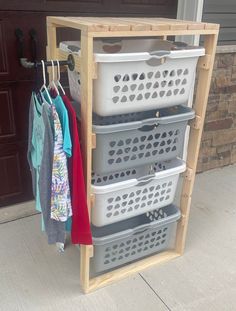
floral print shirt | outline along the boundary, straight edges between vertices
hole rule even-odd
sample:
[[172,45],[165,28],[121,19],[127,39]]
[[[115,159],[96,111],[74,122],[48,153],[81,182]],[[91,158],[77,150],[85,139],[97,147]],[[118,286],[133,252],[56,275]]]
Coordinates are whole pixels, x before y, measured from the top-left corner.
[[54,144],[53,163],[52,174],[51,197],[51,218],[63,222],[67,220],[72,214],[70,191],[68,175],[67,162],[65,151],[63,149],[63,137],[61,124],[56,110],[55,106],[52,105],[52,113],[54,125]]

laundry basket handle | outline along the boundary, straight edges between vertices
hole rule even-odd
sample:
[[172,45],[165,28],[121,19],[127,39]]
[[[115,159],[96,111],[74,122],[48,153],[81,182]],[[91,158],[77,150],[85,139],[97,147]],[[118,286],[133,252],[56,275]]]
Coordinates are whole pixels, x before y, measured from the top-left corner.
[[155,176],[154,173],[153,175],[149,175],[149,176],[145,178],[146,177],[138,179],[139,183],[138,181],[138,184],[136,184],[137,187],[146,185],[147,184],[151,182]]
[[158,127],[160,125],[157,123],[149,125],[148,124],[144,124],[142,127],[138,128],[139,131],[148,132],[153,130],[153,129]]
[[141,225],[136,228],[133,229],[133,234],[136,235],[144,232],[148,230],[151,225],[152,224],[149,223]]
[[171,52],[167,50],[159,50],[157,51],[153,51],[149,52],[150,58],[148,59],[161,59],[165,57],[168,57],[169,56]]

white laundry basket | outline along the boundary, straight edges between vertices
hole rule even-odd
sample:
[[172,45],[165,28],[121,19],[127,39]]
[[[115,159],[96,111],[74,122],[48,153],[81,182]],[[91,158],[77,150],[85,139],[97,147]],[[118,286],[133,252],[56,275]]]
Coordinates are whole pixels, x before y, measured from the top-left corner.
[[[180,104],[187,103],[189,97],[190,91],[194,84],[196,66],[198,57],[204,55],[205,48],[174,44],[168,41],[153,39],[114,39],[107,39],[105,40],[94,40],[94,58],[98,65],[97,68],[98,72],[97,79],[94,80],[93,111],[100,115],[105,116],[135,112],[161,108]],[[71,95],[75,101],[80,102],[80,77],[78,73],[68,71]],[[73,53],[80,53],[80,42],[63,42],[59,45],[61,49]]]
[[180,173],[184,172],[186,168],[185,161],[178,159],[164,162],[150,166],[145,166],[131,169],[121,170],[121,171],[108,174],[100,175],[93,174],[92,179],[92,192],[95,196],[95,203],[92,209],[92,223],[96,226],[103,226],[139,215],[170,204],[173,202],[178,181]]

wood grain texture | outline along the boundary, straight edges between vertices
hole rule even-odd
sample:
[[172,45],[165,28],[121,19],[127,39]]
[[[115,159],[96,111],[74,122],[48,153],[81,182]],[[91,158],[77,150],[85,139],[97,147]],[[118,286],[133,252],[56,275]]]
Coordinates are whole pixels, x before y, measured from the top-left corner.
[[[92,163],[92,150],[93,146],[92,141],[92,106],[93,84],[93,38],[92,38],[82,31],[81,38],[81,126],[82,148],[84,168],[85,181],[87,198],[87,206],[90,217],[91,211],[91,179],[92,169],[91,171]],[[81,251],[81,284],[85,292],[87,292],[89,287],[90,267],[90,255],[92,255],[92,250],[93,246],[82,246]]]
[[190,131],[188,148],[187,157],[187,167],[192,169],[193,173],[191,179],[185,178],[183,184],[181,196],[180,205],[181,212],[184,217],[178,222],[177,234],[176,239],[176,251],[182,254],[184,250],[185,243],[187,232],[188,222],[190,210],[192,192],[193,190],[196,169],[199,151],[204,122],[206,109],[208,100],[209,88],[210,90],[211,77],[214,64],[215,55],[217,40],[217,35],[209,35],[204,37],[204,46],[208,61],[208,68],[204,68],[200,62],[200,64],[197,87],[196,92],[196,96],[194,105],[194,109],[197,116],[201,119],[201,123],[199,127],[191,127]]
[[[218,29],[217,24],[211,24],[196,22],[181,21],[179,20],[160,18],[135,18],[131,17],[127,18],[111,18],[105,17],[101,18],[83,17],[48,17],[48,23],[52,23],[63,26],[82,30],[86,32],[97,33],[102,33],[107,32],[116,33],[131,32],[135,36],[135,31],[151,31],[170,30],[182,33],[194,31],[203,31],[206,29]],[[127,27],[127,22],[128,24],[129,27]],[[106,35],[110,36],[109,34]]]
[[[52,37],[54,44],[51,51],[56,51],[55,27],[67,26],[81,30],[81,97],[82,147],[86,182],[88,210],[90,214],[91,202],[91,174],[93,141],[92,136],[92,112],[93,78],[94,74],[93,69],[93,37],[138,36],[147,36],[152,35],[166,37],[167,35],[190,34],[207,34],[204,45],[208,59],[203,61],[199,69],[200,73],[196,96],[196,102],[195,109],[197,116],[197,120],[201,119],[200,126],[191,126],[188,159],[187,157],[188,174],[185,174],[181,197],[180,208],[182,213],[182,217],[178,224],[176,240],[176,251],[172,252],[165,252],[139,261],[95,278],[90,279],[90,257],[94,255],[92,247],[85,246],[81,247],[81,284],[85,293],[116,281],[156,264],[172,259],[183,253],[186,238],[192,192],[200,143],[203,124],[207,102],[214,59],[218,32],[218,25],[209,25],[208,29],[206,24],[186,22],[160,18],[129,19],[128,29],[124,31],[122,27],[122,18],[117,19],[105,18],[73,18],[48,17],[48,38]],[[144,25],[146,30],[132,30],[135,25]]]

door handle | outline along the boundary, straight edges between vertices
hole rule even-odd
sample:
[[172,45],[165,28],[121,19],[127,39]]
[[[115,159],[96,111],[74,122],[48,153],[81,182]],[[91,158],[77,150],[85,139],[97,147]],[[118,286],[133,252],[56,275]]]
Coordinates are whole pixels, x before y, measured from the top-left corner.
[[15,35],[17,39],[17,52],[19,60],[22,58],[24,58],[24,36],[23,32],[20,28],[16,28],[15,31]]
[[34,63],[37,59],[38,45],[37,33],[35,29],[33,28],[31,30],[30,28],[29,34],[30,38],[31,54],[32,60]]

